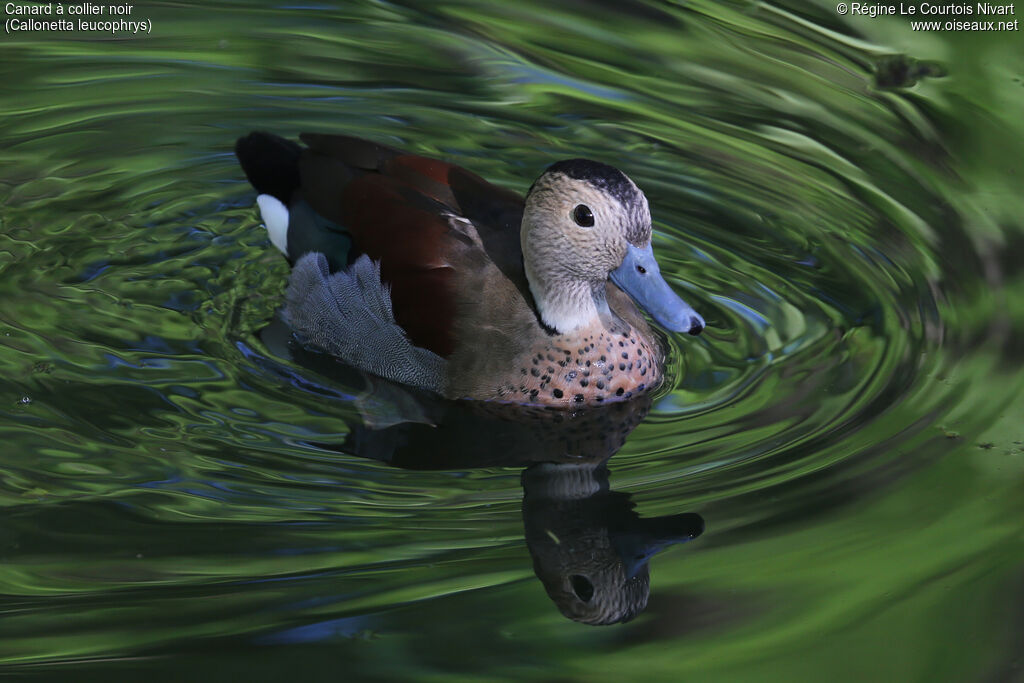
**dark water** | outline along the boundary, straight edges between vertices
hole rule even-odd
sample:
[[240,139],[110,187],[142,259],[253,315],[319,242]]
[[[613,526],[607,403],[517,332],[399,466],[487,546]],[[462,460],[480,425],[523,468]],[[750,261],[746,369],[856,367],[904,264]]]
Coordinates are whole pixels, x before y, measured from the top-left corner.
[[[830,3],[346,3],[278,7],[223,3],[138,3],[134,13],[154,22],[146,38],[114,39],[25,34],[0,38],[0,505],[0,661],[9,672],[66,679],[73,673],[166,679],[246,677],[605,680],[1020,680],[1024,614],[1024,273],[1023,62],[1020,33],[912,32],[903,18],[838,17]],[[266,240],[230,146],[250,129],[338,131],[458,162],[494,182],[523,191],[552,160],[583,155],[616,164],[650,197],[663,273],[710,323],[701,338],[672,339],[671,380],[651,403],[600,423],[516,424],[410,395],[312,357],[291,357],[267,328],[281,299],[288,267]],[[625,625],[591,627],[564,618],[533,570],[623,556],[631,538],[660,524],[698,533],[704,534],[652,558],[648,608]],[[522,468],[578,449],[582,464]]]

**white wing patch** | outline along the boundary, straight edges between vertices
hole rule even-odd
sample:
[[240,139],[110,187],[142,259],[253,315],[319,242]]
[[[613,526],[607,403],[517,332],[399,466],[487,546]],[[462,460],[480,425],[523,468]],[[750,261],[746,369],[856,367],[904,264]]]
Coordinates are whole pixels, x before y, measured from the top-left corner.
[[286,206],[276,198],[267,194],[260,194],[256,199],[263,220],[268,232],[270,240],[274,246],[280,250],[284,255],[288,257],[287,244],[287,234],[289,219],[289,212]]

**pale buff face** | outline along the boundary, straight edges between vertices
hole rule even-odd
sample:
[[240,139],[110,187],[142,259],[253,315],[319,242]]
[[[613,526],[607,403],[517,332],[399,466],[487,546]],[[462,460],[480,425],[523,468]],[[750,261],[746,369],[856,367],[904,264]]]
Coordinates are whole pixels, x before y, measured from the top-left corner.
[[[641,191],[624,175],[622,185],[631,192],[609,192],[587,180],[574,178],[560,172],[547,172],[538,179],[527,198],[521,235],[524,255],[534,271],[541,277],[560,280],[566,277],[575,281],[601,282],[607,279],[610,272],[621,265],[629,244],[645,246],[651,238],[651,221],[647,200]],[[574,213],[579,205],[588,207],[593,216],[593,226],[581,226],[574,219]]]

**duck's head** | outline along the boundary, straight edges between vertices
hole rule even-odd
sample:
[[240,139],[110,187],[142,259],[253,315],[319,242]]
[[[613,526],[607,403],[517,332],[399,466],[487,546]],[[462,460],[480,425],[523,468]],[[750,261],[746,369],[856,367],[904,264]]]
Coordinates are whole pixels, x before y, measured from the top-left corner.
[[604,290],[609,278],[667,330],[699,335],[705,325],[703,318],[674,292],[663,278],[653,253],[651,220],[648,202],[642,191],[621,170],[586,158],[556,162],[540,176],[528,192],[521,228],[521,239],[527,277],[543,322],[560,333],[567,333],[586,326],[608,310]]

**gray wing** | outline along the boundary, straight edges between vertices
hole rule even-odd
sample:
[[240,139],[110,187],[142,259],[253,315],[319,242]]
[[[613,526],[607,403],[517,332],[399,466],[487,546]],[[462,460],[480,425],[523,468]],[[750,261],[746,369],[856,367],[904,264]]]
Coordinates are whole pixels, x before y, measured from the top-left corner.
[[285,316],[293,330],[301,334],[312,344],[335,356],[350,365],[383,378],[443,394],[446,387],[447,361],[429,350],[414,346],[394,319],[389,290],[381,281],[379,264],[364,254],[345,270],[330,274],[326,257],[320,253],[307,253],[293,267],[286,296]]

